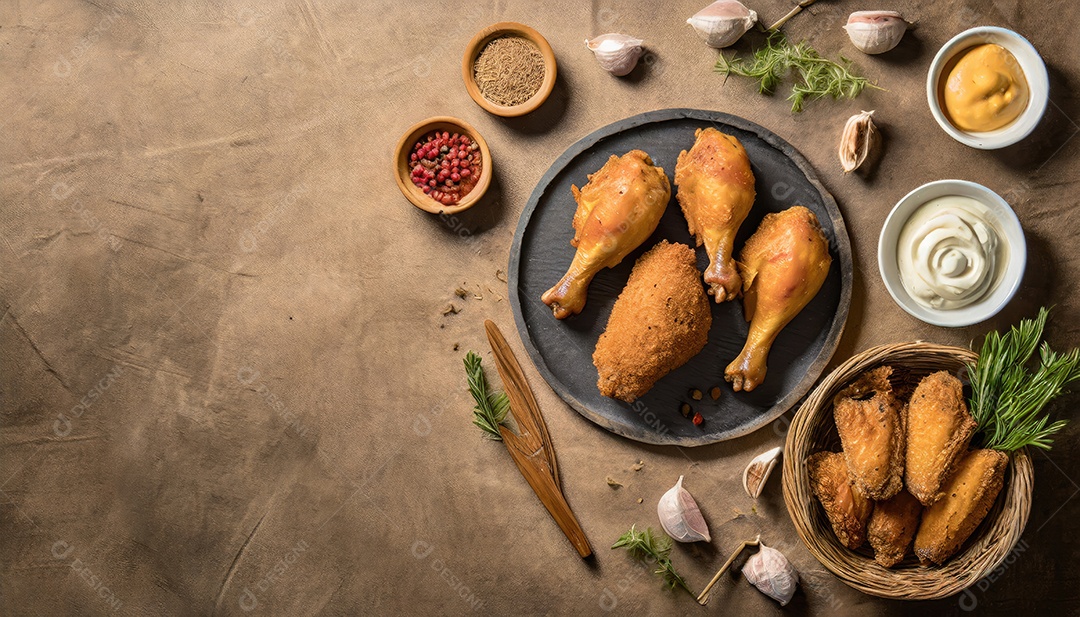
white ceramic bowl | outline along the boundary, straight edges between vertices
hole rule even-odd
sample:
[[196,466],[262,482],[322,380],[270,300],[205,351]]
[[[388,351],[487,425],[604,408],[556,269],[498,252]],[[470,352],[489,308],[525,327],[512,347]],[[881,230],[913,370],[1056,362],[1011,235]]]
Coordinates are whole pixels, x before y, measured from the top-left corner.
[[[998,27],[984,26],[970,29],[955,36],[939,50],[931,63],[927,78],[927,98],[932,115],[943,130],[957,141],[972,147],[985,150],[998,149],[1017,143],[1029,135],[1036,127],[1044,114],[1048,101],[1049,83],[1047,69],[1040,55],[1027,39],[1013,31]],[[951,68],[951,61],[972,47],[987,43],[998,44],[1010,52],[1017,60],[1027,79],[1030,95],[1028,105],[1018,118],[1008,125],[997,130],[985,132],[965,132],[954,126],[944,113],[940,98],[947,75],[945,71]]]
[[[910,192],[899,201],[886,219],[879,238],[878,257],[880,273],[887,289],[895,302],[909,314],[929,324],[948,327],[961,327],[979,323],[998,313],[1013,297],[1019,288],[1025,270],[1027,253],[1025,236],[1019,220],[1007,202],[995,192],[982,185],[967,181],[950,179],[927,183]],[[987,206],[1003,234],[999,241],[1008,248],[1007,262],[995,288],[978,301],[958,309],[933,309],[918,303],[905,289],[899,272],[897,251],[900,232],[913,213],[930,200],[951,195],[970,197]]]

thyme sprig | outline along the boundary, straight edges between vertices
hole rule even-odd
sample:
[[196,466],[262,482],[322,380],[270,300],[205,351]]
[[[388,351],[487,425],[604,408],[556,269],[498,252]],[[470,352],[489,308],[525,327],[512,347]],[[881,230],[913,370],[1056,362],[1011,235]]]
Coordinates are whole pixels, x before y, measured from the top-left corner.
[[[984,447],[1009,452],[1028,446],[1050,449],[1052,442],[1051,436],[1060,431],[1068,422],[1063,419],[1052,422],[1044,409],[1049,402],[1066,392],[1067,386],[1080,378],[1080,349],[1074,349],[1067,353],[1054,352],[1042,338],[1050,311],[1043,307],[1036,318],[1023,320],[1004,334],[995,331],[986,335],[977,362],[968,365],[972,389],[970,410],[979,427],[978,431]],[[1037,348],[1039,352],[1038,367],[1033,372],[1029,366]]]
[[481,365],[481,357],[470,350],[464,360],[470,392],[476,403],[473,411],[474,415],[473,423],[481,429],[494,440],[502,440],[498,427],[505,422],[510,407],[509,400],[505,392],[489,392],[487,383]]
[[666,585],[670,588],[681,587],[693,596],[695,595],[686,582],[675,570],[669,557],[672,547],[672,540],[666,536],[655,537],[651,528],[647,528],[643,531],[637,531],[635,524],[610,548],[626,548],[633,557],[642,561],[654,563],[657,567],[654,573],[661,575]]
[[760,93],[771,94],[789,73],[795,71],[796,79],[788,100],[792,102],[792,112],[802,112],[805,102],[829,96],[835,99],[856,97],[867,87],[878,88],[867,79],[851,72],[851,62],[842,56],[839,63],[823,57],[805,41],[792,45],[780,31],[770,31],[764,46],[755,50],[751,59],[720,55],[714,70],[727,76],[732,74],[758,79]]

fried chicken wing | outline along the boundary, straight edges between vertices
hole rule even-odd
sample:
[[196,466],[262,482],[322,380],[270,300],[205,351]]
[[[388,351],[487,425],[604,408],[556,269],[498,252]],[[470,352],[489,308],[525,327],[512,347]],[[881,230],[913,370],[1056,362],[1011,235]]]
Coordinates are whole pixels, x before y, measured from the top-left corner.
[[571,187],[577,207],[573,221],[575,235],[570,244],[577,250],[569,269],[558,283],[542,295],[542,301],[552,308],[555,318],[562,319],[581,312],[585,305],[588,287],[593,278],[602,268],[616,266],[654,232],[666,208],[671,196],[670,183],[663,169],[654,166],[651,158],[642,150],[633,150],[620,157],[613,155],[600,170],[588,176],[588,182],[583,188]]
[[988,513],[1004,484],[1004,476],[1009,460],[1008,454],[995,450],[979,449],[967,453],[957,463],[955,472],[949,477],[944,487],[945,496],[926,509],[915,539],[915,553],[923,563],[933,562],[939,565],[955,554]]
[[850,482],[847,466],[842,453],[826,452],[818,452],[808,457],[807,462],[812,491],[822,504],[835,534],[842,544],[851,549],[856,549],[864,543],[866,538],[866,525],[874,507],[874,502],[859,493]]
[[604,332],[600,336],[592,359],[598,371],[598,388],[603,395],[631,402],[646,393],[661,378],[700,352],[707,343],[712,317],[709,302],[701,283],[694,250],[683,244],[672,244],[662,241],[638,259],[626,285],[614,305]]
[[903,489],[890,499],[876,503],[867,528],[868,539],[875,552],[875,560],[885,567],[891,567],[902,561],[911,547],[924,509],[917,499]]
[[866,496],[879,501],[891,498],[903,489],[903,473],[905,432],[898,402],[893,394],[889,378],[893,368],[884,366],[866,373],[834,397],[834,416],[849,473],[856,488]]
[[911,396],[906,413],[907,436],[906,459],[904,477],[906,488],[924,505],[932,505],[946,493],[941,488],[959,458],[967,448],[977,426],[966,405],[961,381],[946,371],[940,371],[923,378]]
[[769,351],[778,334],[817,294],[826,278],[832,261],[825,236],[815,215],[805,207],[795,206],[779,213],[769,213],[742,249],[739,269],[742,277],[745,317],[751,322],[747,340],[741,354],[725,369],[725,379],[733,384],[733,390],[752,390],[764,380]]
[[739,228],[753,205],[756,196],[754,176],[744,147],[735,137],[723,133],[714,128],[697,129],[695,145],[688,151],[683,151],[678,158],[675,170],[675,182],[678,188],[677,198],[698,246],[704,244],[711,263],[704,274],[704,280],[717,303],[732,299],[741,292],[741,279],[734,260],[734,241]]

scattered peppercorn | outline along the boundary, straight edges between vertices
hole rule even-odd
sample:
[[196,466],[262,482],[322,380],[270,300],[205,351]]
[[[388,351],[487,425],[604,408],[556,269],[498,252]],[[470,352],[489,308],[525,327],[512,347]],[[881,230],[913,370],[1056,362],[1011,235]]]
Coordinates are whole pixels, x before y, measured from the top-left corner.
[[710,395],[713,400],[718,400],[721,395],[721,390],[718,386],[714,386],[710,391]]
[[690,396],[693,400],[698,401],[702,400],[704,394],[699,390],[695,388],[695,389],[690,390]]
[[692,409],[690,405],[684,402],[680,406],[680,411],[683,416],[687,417]]
[[695,412],[692,421],[695,426],[701,426],[704,420],[700,412]]

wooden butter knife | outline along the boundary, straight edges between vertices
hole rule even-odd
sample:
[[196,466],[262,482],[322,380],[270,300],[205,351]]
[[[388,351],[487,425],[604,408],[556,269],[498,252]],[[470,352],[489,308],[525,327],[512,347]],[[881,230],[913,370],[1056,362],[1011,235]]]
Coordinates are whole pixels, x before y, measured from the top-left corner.
[[490,320],[485,320],[486,333],[493,352],[496,367],[510,401],[510,409],[518,428],[518,435],[500,425],[499,431],[513,460],[522,474],[582,558],[592,555],[592,549],[581,527],[562,493],[555,454],[547,427],[532,391],[516,358],[496,324]]

